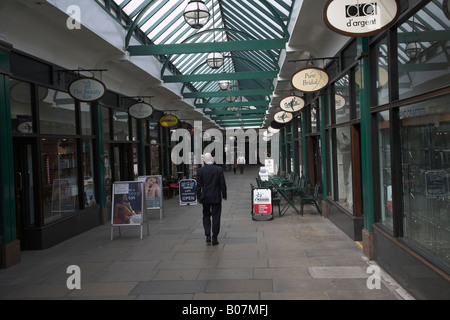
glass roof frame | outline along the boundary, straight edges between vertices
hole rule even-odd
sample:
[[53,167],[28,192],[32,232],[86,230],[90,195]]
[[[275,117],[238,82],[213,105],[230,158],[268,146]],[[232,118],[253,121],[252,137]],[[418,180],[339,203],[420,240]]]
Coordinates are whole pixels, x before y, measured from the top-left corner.
[[[205,0],[204,3],[212,14],[207,24],[199,30],[193,29],[184,21],[183,12],[189,0],[102,0],[106,2],[113,2],[128,19],[128,25],[123,26],[134,36],[133,26],[147,38],[145,45],[149,44],[159,46],[178,44],[187,46],[191,44],[220,42],[281,39],[287,42],[289,37],[287,26],[295,0]],[[260,71],[279,71],[278,61],[280,57],[282,48],[269,49],[221,52],[226,57],[223,68],[215,70],[210,69],[204,62],[209,53],[182,53],[158,55],[158,59],[165,64],[162,74],[166,67],[170,65],[168,69],[176,75],[191,75],[208,74],[241,73]],[[239,96],[239,90],[251,90],[264,89],[273,90],[273,78],[261,79],[250,79],[234,80],[237,88],[245,88],[237,90],[236,96]],[[194,92],[221,92],[217,81],[197,81],[184,84],[183,89],[188,88]],[[267,109],[270,102],[270,95],[252,96],[241,96],[241,102],[256,102],[267,101]],[[226,110],[222,105],[224,97],[210,97],[202,100],[211,104],[218,103],[218,107],[204,110]],[[255,119],[261,119],[261,114],[255,115]]]

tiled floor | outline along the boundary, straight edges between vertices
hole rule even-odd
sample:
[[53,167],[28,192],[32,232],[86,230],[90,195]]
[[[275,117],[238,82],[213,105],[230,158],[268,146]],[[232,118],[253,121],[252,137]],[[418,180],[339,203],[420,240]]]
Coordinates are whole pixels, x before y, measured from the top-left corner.
[[[201,219],[201,206],[180,206],[176,198],[165,201],[165,219],[159,220],[159,213],[151,213],[149,220],[149,235],[144,227],[144,237],[140,241],[138,228],[122,228],[120,237],[115,229],[114,240],[110,240],[110,226],[105,224],[47,250],[22,252],[21,263],[10,268],[0,270],[0,299],[126,299],[179,300],[276,300],[401,299],[410,297],[394,282],[381,280],[381,288],[370,290],[367,285],[369,260],[364,259],[361,248],[328,220],[321,217],[312,205],[305,206],[305,216],[298,216],[291,209],[284,217],[277,217],[271,221],[253,221],[251,217],[251,197],[250,183],[255,184],[256,168],[246,168],[244,175],[225,172],[229,191],[228,200],[223,202],[222,225],[218,246],[206,245]],[[79,265],[81,272],[81,289],[69,290],[66,283],[71,274],[66,273],[70,265]]]

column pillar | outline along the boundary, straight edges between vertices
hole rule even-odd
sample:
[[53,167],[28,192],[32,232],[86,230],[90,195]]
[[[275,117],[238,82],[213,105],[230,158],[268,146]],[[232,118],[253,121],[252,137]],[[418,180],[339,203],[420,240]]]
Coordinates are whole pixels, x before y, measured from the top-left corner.
[[372,146],[370,102],[370,72],[368,50],[368,37],[359,37],[357,40],[357,52],[360,57],[359,68],[361,82],[360,87],[361,138],[361,149],[362,185],[363,203],[364,229],[362,230],[363,246],[363,252],[369,259],[373,259],[373,241],[372,226],[374,222],[374,201],[373,197]]
[[0,155],[0,268],[7,268],[20,262],[20,241],[16,239],[16,214],[15,199],[14,170],[13,149],[11,119],[10,100],[10,53],[13,46],[0,42],[0,148],[1,152]]

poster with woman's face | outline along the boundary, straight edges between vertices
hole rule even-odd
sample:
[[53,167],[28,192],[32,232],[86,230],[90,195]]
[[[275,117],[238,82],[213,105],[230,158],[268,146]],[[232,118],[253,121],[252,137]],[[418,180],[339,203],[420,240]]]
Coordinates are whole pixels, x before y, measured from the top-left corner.
[[113,186],[113,192],[112,215],[111,223],[114,225],[141,225],[143,222],[143,194],[144,186],[142,182],[116,182]]
[[138,178],[138,182],[139,181],[144,183],[145,205],[147,209],[161,209],[162,181],[162,176],[158,176],[154,175],[155,176],[142,176]]

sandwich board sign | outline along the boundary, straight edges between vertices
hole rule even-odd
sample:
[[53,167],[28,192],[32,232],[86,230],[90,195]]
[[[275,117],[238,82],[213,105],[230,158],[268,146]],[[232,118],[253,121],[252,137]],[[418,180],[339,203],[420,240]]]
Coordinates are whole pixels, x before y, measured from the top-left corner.
[[126,227],[139,226],[141,230],[140,237],[142,240],[142,231],[143,227],[145,210],[144,203],[144,183],[137,181],[122,181],[113,183],[113,193],[111,219],[111,240],[113,240],[113,233],[114,227],[119,227],[119,234],[120,232],[120,227]]
[[197,203],[196,184],[196,180],[192,179],[183,179],[185,180],[180,180],[179,185],[179,197],[180,205],[196,205]]
[[262,221],[273,220],[272,201],[272,190],[268,188],[252,188],[252,220]]

